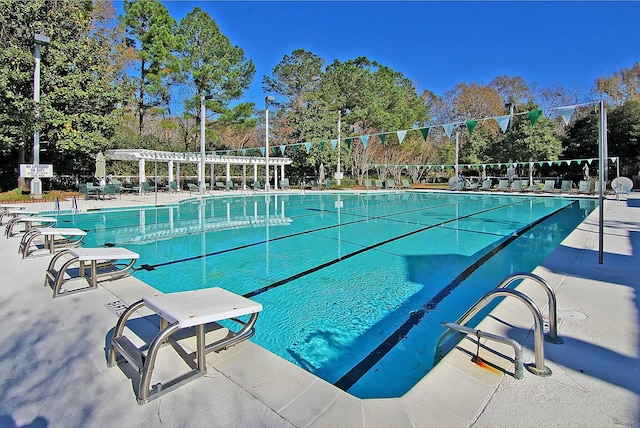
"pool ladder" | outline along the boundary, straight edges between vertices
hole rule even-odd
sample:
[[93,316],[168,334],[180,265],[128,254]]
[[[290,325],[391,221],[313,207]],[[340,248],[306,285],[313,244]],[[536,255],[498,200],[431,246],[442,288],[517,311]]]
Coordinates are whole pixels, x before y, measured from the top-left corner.
[[[557,335],[557,309],[555,293],[546,281],[540,276],[530,273],[514,273],[506,278],[494,289],[488,292],[454,323],[441,323],[447,329],[439,338],[436,344],[435,357],[435,363],[439,362],[446,353],[444,346],[461,333],[465,335],[473,335],[477,337],[479,347],[480,338],[484,338],[513,346],[515,354],[515,376],[518,380],[523,378],[522,346],[515,340],[466,327],[466,324],[496,297],[514,297],[523,302],[532,313],[534,320],[534,337],[535,365],[527,364],[526,369],[537,376],[550,376],[552,371],[544,365],[544,349],[543,340],[556,344],[560,344],[564,341]],[[523,293],[516,290],[506,288],[512,283],[524,279],[530,279],[542,286],[548,296],[549,320],[549,331],[545,334],[543,330],[543,318],[540,310],[533,300]]]

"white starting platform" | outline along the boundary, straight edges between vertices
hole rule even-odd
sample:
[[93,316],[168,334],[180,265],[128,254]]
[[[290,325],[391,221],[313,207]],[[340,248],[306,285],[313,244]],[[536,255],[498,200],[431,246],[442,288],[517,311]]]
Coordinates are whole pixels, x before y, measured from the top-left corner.
[[[18,252],[22,254],[23,259],[30,254],[30,252],[36,251],[41,248],[47,250],[50,254],[54,254],[57,249],[79,246],[88,232],[77,228],[56,228],[50,227],[48,228],[33,228],[24,234],[21,241]],[[39,244],[36,240],[41,241]]]
[[[113,280],[127,276],[132,273],[134,264],[140,255],[125,248],[115,247],[108,248],[69,248],[55,254],[49,264],[45,277],[44,285],[52,287],[54,298],[59,296],[97,288],[98,280]],[[62,285],[70,280],[80,278],[86,279],[88,286],[72,289],[62,290]],[[73,275],[70,268],[78,264],[77,275]],[[61,268],[55,268],[59,260],[63,260]]]
[[[252,337],[255,331],[254,326],[263,305],[221,288],[211,288],[198,290],[156,295],[144,298],[128,307],[121,315],[115,327],[109,350],[108,365],[112,367],[117,364],[128,363],[136,369],[139,375],[136,394],[138,403],[144,404],[206,373],[206,352],[220,351]],[[160,316],[160,331],[149,345],[137,346],[123,335],[127,321],[133,313],[144,306]],[[151,387],[151,380],[157,355],[161,346],[170,341],[177,354],[193,369],[164,383],[158,383]],[[242,326],[237,332],[229,330],[227,334],[207,345],[205,341],[205,326],[225,320],[230,320]],[[177,333],[195,327],[196,347],[195,353],[184,350],[173,336]],[[238,319],[242,316],[250,316],[247,321]]]
[[52,227],[57,223],[57,219],[52,217],[44,217],[35,215],[31,215],[31,213],[23,211],[8,221],[6,225],[5,235],[8,239],[13,236],[15,227],[20,224],[24,225],[23,231],[26,233],[34,227]]

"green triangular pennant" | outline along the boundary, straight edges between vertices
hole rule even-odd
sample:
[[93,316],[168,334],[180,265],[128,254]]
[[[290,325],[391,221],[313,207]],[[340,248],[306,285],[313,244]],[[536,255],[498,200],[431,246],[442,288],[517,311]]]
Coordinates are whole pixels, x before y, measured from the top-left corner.
[[324,150],[325,141],[324,143],[324,141],[320,141],[320,149],[323,150]]
[[292,148],[294,154],[296,154],[299,147],[299,145],[293,145]]
[[378,134],[378,136],[380,139],[382,144],[384,145],[386,141],[387,135],[388,134]]
[[476,126],[478,122],[477,120],[468,120],[470,121],[466,121],[466,124],[469,134],[473,134],[472,133]]
[[345,141],[348,148],[351,149],[351,146],[353,138],[347,138]]
[[530,121],[531,126],[534,126],[537,120],[538,120],[542,113],[542,110],[535,110],[527,112],[527,115]]
[[424,140],[426,141],[428,136],[429,130],[429,128],[420,128],[419,130]]

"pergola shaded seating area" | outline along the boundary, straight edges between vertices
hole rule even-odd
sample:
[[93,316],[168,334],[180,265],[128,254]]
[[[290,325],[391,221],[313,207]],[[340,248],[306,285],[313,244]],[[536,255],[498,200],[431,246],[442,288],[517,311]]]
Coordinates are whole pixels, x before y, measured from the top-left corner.
[[[201,164],[201,153],[183,152],[171,152],[140,149],[118,149],[116,150],[106,150],[105,155],[107,159],[126,161],[138,161],[138,175],[139,183],[147,182],[145,167],[147,161],[154,162],[164,162],[168,164],[168,183],[176,182],[176,177],[180,177],[180,163],[192,163]],[[263,165],[273,169],[273,188],[277,190],[279,181],[285,179],[285,165],[291,165],[292,159],[285,157],[269,157],[268,160],[264,157],[226,155],[205,154],[204,163],[210,165],[210,179],[209,187],[214,188],[214,182],[219,180],[214,180],[213,166],[217,164],[225,165],[225,183],[231,181],[230,165],[242,165],[243,171],[243,189],[249,179],[247,175],[246,166],[253,166],[253,178],[250,182],[258,182],[258,165]],[[198,167],[198,181],[202,183],[207,182],[206,178],[200,176],[202,169]]]

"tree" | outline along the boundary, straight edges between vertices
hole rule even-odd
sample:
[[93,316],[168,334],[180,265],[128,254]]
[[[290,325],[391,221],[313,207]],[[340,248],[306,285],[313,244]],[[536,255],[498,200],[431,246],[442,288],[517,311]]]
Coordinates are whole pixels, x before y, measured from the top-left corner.
[[[532,124],[531,116],[527,113],[515,115],[513,129],[506,133],[501,141],[487,149],[487,158],[502,161],[507,160],[517,162],[529,162],[533,167],[529,169],[529,180],[533,180],[534,161],[547,160],[557,160],[562,151],[562,143],[554,134],[554,123],[550,118],[540,117]],[[532,103],[525,105],[525,112],[535,112],[537,106]]]
[[506,75],[502,75],[494,78],[489,84],[500,96],[504,104],[505,103],[511,103],[515,106],[522,106],[532,101],[533,97],[532,91],[526,81],[519,76],[511,77]]
[[[117,29],[106,31],[113,12],[109,2],[76,1],[72,0],[19,2],[0,0],[0,90],[1,104],[0,146],[7,162],[1,162],[7,169],[3,170],[2,178],[11,180],[17,176],[17,164],[25,162],[35,128],[39,127],[42,145],[46,150],[41,157],[41,163],[54,163],[55,173],[84,172],[97,150],[102,148],[113,134],[117,115],[117,106],[126,100],[127,90],[123,69],[126,60]],[[34,33],[49,35],[51,42],[41,48],[41,99],[38,107],[39,121],[35,120],[32,88],[34,63],[33,56]]]
[[640,166],[640,100],[629,100],[620,106],[611,108],[607,115],[608,123],[608,151],[610,156],[618,156],[620,160],[621,174],[629,176],[637,174]]
[[137,80],[138,93],[136,101],[138,113],[138,124],[140,136],[143,132],[145,116],[150,108],[167,105],[171,93],[167,83],[171,73],[175,68],[172,53],[176,46],[175,33],[176,22],[161,3],[155,0],[125,0],[123,5],[125,13],[121,20],[131,38],[129,44],[135,46],[139,63],[139,76]]
[[601,77],[596,80],[594,87],[594,91],[599,97],[604,99],[610,105],[621,105],[625,102],[631,100],[640,100],[640,62],[636,62],[631,68],[624,68],[619,71],[614,72],[610,77]]
[[185,110],[198,117],[201,96],[207,96],[206,107],[207,113],[228,124],[235,124],[241,126],[255,126],[256,120],[247,122],[253,108],[253,103],[241,103],[229,109],[230,102],[240,98],[251,82],[256,71],[251,60],[246,60],[242,49],[232,44],[228,37],[224,35],[209,14],[196,7],[180,21],[179,30],[178,58],[182,75],[182,81],[193,88],[192,97],[185,102]]

